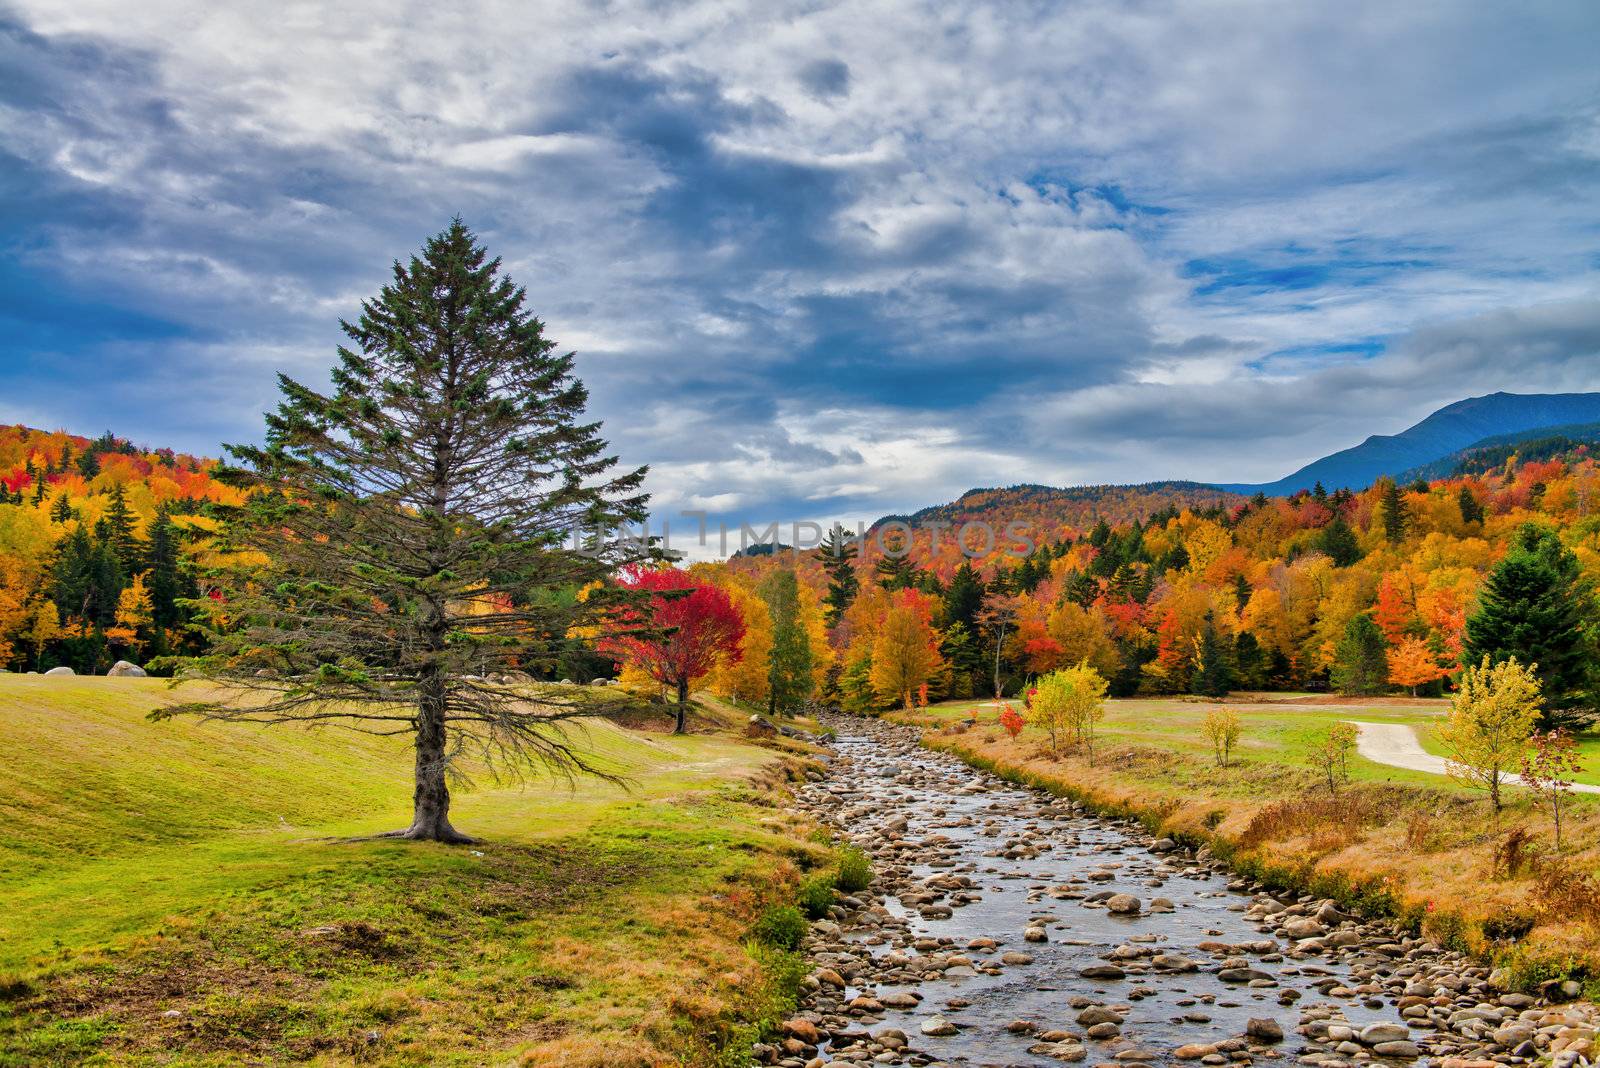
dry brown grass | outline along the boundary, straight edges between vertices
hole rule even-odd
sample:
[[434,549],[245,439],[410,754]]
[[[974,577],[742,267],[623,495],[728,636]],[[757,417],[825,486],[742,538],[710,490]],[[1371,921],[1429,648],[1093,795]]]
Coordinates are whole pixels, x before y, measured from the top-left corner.
[[1241,847],[1251,849],[1269,841],[1286,841],[1299,838],[1312,839],[1314,852],[1322,853],[1344,848],[1357,840],[1366,830],[1386,823],[1396,810],[1395,790],[1383,787],[1350,788],[1336,794],[1324,791],[1312,792],[1271,802],[1256,813],[1237,840]]

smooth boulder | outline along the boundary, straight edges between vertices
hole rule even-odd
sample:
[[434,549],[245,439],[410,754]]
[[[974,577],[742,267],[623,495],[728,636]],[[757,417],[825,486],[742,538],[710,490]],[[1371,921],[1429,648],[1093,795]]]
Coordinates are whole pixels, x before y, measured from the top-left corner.
[[142,667],[125,660],[119,660],[107,672],[107,677],[147,677],[147,673]]

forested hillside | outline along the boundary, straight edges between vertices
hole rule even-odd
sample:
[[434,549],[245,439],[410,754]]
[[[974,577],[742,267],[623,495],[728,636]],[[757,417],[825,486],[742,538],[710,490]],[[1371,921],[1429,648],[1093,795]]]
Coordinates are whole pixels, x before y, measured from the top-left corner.
[[191,641],[184,628],[187,615],[181,601],[199,595],[192,564],[213,526],[200,512],[206,503],[229,501],[235,492],[211,477],[214,462],[161,449],[145,450],[108,434],[96,439],[13,426],[0,429],[0,666],[18,670],[43,670],[64,665],[83,673],[102,672],[117,658],[142,659],[182,649]]
[[[1322,487],[1285,497],[1228,498],[1224,506],[1175,503],[1154,493],[1144,515],[1111,517],[1034,487],[972,493],[952,505],[900,519],[918,528],[910,554],[894,556],[902,531],[892,526],[833,557],[821,550],[750,557],[693,569],[707,580],[737,591],[752,642],[772,641],[760,591],[774,572],[793,567],[823,621],[814,626],[810,658],[822,693],[860,710],[942,697],[1018,691],[1034,676],[1086,660],[1111,682],[1112,694],[1222,693],[1230,689],[1336,688],[1351,693],[1439,693],[1464,660],[1514,654],[1539,663],[1552,713],[1583,715],[1594,706],[1595,617],[1589,589],[1600,572],[1600,475],[1585,443],[1566,441],[1554,449],[1541,439],[1532,460],[1511,449],[1452,477],[1400,485],[1388,480],[1360,492]],[[1006,542],[966,560],[948,530],[933,554],[925,524],[932,516],[943,522],[1026,520],[1036,546],[1026,557],[1008,556]],[[765,652],[751,649],[736,672],[721,672],[711,681],[725,695],[763,701]]]

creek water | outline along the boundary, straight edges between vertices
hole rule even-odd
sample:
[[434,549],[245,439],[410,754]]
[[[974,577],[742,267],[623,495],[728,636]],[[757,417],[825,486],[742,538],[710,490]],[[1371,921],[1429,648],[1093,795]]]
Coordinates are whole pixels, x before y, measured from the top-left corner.
[[[828,779],[805,790],[805,803],[874,855],[883,894],[880,923],[846,924],[838,935],[838,951],[819,958],[857,965],[840,1001],[912,990],[923,996],[916,1008],[870,1010],[864,1023],[874,1034],[895,1027],[911,1039],[904,1063],[1012,1066],[1060,1064],[1069,1046],[1041,1044],[1039,1032],[1067,1030],[1089,1061],[1168,1060],[1177,1047],[1238,1039],[1252,1018],[1274,1020],[1287,1038],[1282,1044],[1258,1043],[1213,1054],[1235,1062],[1293,1056],[1301,1012],[1322,1002],[1353,1026],[1401,1019],[1375,979],[1407,963],[1392,951],[1351,949],[1324,954],[1299,951],[1260,915],[1263,902],[1246,884],[1176,849],[1157,853],[1142,828],[1093,816],[1041,791],[1019,787],[917,744],[909,731],[839,718]],[[1087,1037],[1075,1018],[1087,1006],[1109,1006],[1121,1017],[1119,1033],[1100,1042]],[[969,957],[932,980],[904,982],[928,953]],[[1100,900],[1109,892],[1137,896],[1142,906],[1136,915],[1113,915]],[[937,1015],[956,1027],[955,1035],[924,1036],[921,1025]],[[1121,979],[1086,978],[1082,971],[1111,963],[1125,973]],[[930,878],[948,889],[931,907],[925,899]],[[1006,951],[1027,953],[1032,963],[1003,965]],[[1024,941],[1028,928],[1042,928],[1047,941]],[[965,948],[973,940],[993,939],[996,947]],[[1034,1024],[1031,1034],[1008,1026],[1019,1020]]]

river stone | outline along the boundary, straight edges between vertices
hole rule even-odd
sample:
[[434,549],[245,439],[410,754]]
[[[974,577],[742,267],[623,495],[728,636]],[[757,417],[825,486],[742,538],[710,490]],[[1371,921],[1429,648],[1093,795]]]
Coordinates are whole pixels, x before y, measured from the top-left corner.
[[1249,1018],[1244,1032],[1247,1037],[1256,1041],[1266,1043],[1274,1043],[1281,1042],[1284,1037],[1283,1029],[1275,1020],[1267,1018]]
[[1221,969],[1217,974],[1220,980],[1227,983],[1244,983],[1272,978],[1269,974],[1258,970],[1244,967],[1235,967]]
[[1079,974],[1085,978],[1101,980],[1122,980],[1125,976],[1124,970],[1112,964],[1096,964],[1083,968]]
[[1087,1027],[1109,1022],[1121,1025],[1122,1019],[1120,1014],[1104,1006],[1089,1006],[1078,1013],[1075,1019],[1079,1025]]
[[952,1023],[940,1016],[936,1016],[924,1021],[921,1025],[920,1030],[923,1035],[934,1037],[945,1037],[952,1036],[958,1033],[958,1028]]
[[1080,1043],[1068,1041],[1058,1042],[1040,1042],[1028,1047],[1028,1052],[1038,1056],[1045,1056],[1065,1062],[1077,1062],[1086,1059],[1086,1050]]
[[890,1008],[901,1009],[908,1009],[915,1008],[920,1002],[919,997],[913,993],[901,991],[884,994],[878,999],[882,1005]]
[[1042,943],[1048,941],[1048,936],[1044,927],[1038,926],[1030,926],[1024,932],[1024,940],[1031,943]]
[[1297,940],[1319,937],[1325,934],[1326,930],[1321,923],[1314,919],[1306,917],[1289,920],[1282,925],[1282,931],[1287,937]]
[[1197,1060],[1217,1052],[1217,1046],[1210,1044],[1186,1044],[1175,1049],[1172,1054],[1175,1059],[1182,1060]]
[[1092,1025],[1086,1029],[1086,1034],[1089,1038],[1102,1041],[1117,1037],[1121,1032],[1120,1024],[1107,1021]]
[[813,1022],[802,1017],[795,1017],[781,1023],[781,1030],[786,1034],[808,1045],[817,1045],[821,1040],[822,1034]]
[[1383,1022],[1369,1024],[1359,1032],[1358,1039],[1363,1045],[1372,1046],[1382,1043],[1407,1040],[1409,1036],[1409,1030],[1405,1025]]
[[1398,1040],[1375,1043],[1372,1047],[1372,1052],[1379,1056],[1400,1059],[1415,1059],[1421,1056],[1421,1049],[1414,1043],[1407,1040]]
[[1116,914],[1130,915],[1139,913],[1142,904],[1137,897],[1129,894],[1116,894],[1106,901],[1106,907],[1109,912]]

